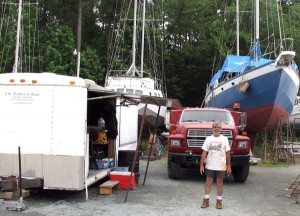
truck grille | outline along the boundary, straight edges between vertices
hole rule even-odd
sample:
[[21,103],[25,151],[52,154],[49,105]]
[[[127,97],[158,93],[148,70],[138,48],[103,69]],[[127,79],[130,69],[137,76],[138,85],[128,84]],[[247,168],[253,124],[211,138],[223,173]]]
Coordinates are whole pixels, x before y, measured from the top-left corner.
[[[206,137],[211,135],[213,134],[213,130],[211,129],[189,129],[187,135],[187,139],[188,147],[202,147],[204,143]],[[231,130],[221,130],[220,133],[228,138],[230,147],[232,146],[233,139],[233,135]]]

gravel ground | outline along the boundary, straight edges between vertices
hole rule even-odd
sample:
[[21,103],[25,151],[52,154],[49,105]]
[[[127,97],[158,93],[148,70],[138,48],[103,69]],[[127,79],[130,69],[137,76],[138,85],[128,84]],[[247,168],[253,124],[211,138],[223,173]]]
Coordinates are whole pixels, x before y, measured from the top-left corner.
[[146,181],[144,186],[142,185],[147,161],[140,160],[140,180],[136,189],[128,193],[127,203],[124,202],[126,191],[122,190],[114,190],[112,195],[99,195],[99,182],[89,188],[89,200],[85,202],[85,192],[55,191],[31,191],[31,196],[25,198],[28,204],[28,209],[22,212],[6,211],[0,211],[0,215],[10,216],[15,215],[46,216],[61,216],[66,215],[71,216],[91,216],[95,215],[116,216],[133,216],[137,215],[141,216],[145,215],[150,216],[158,215],[163,216],[217,215],[268,216],[298,216],[300,211],[300,205],[294,204],[300,197],[289,198],[285,196],[290,192],[286,190],[300,173],[300,163],[286,167],[271,167],[251,166],[248,180],[243,184],[235,183],[231,177],[227,177],[224,182],[223,209],[219,210],[215,208],[216,190],[216,184],[213,185],[210,201],[210,206],[206,209],[200,208],[204,192],[205,182],[205,178],[199,174],[198,170],[190,170],[186,169],[182,170],[182,178],[179,180],[170,180],[167,175],[167,159],[163,158],[155,161],[150,161]]

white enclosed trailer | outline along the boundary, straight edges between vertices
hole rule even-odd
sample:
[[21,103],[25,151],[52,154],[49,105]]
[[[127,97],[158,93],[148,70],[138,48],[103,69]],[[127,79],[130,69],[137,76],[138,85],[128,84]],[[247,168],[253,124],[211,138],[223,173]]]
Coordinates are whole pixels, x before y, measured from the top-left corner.
[[[117,153],[119,149],[136,149],[137,144],[138,110],[136,105],[122,106],[125,102],[121,95],[97,85],[93,82],[81,78],[59,75],[51,73],[9,73],[0,75],[0,176],[19,176],[18,146],[21,148],[22,174],[23,179],[42,179],[42,188],[47,189],[70,190],[81,190],[107,176],[112,168],[96,169],[91,167],[91,151],[101,150],[106,157],[114,159],[117,165]],[[99,118],[104,118],[106,125],[105,135],[109,144],[93,144],[90,139],[90,132],[97,130]]]

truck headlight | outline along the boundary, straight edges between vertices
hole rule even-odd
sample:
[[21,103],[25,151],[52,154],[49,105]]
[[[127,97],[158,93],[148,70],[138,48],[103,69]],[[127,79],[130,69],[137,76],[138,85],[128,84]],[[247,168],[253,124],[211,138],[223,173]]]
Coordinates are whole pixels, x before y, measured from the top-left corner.
[[180,140],[178,139],[172,139],[171,142],[171,146],[174,147],[179,147],[180,145]]
[[238,148],[247,148],[247,141],[238,141]]

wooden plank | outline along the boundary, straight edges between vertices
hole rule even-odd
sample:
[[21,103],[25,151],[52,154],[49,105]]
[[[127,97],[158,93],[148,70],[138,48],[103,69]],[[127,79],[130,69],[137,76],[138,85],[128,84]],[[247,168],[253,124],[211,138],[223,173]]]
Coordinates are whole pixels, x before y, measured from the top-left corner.
[[109,181],[107,181],[104,183],[100,185],[100,194],[104,195],[108,195],[112,194],[112,190],[113,188],[118,189],[119,189],[119,183],[121,182],[117,181],[107,180]]
[[113,187],[119,184],[119,181],[115,181],[109,180],[104,183],[99,186],[101,187]]
[[108,195],[112,194],[112,188],[100,188],[100,194],[103,195]]
[[[15,190],[4,191],[0,191],[0,198],[3,199],[12,199],[19,198],[20,196],[20,190],[18,189],[13,189]],[[30,195],[30,191],[28,190],[22,189],[22,197],[28,197]]]
[[[22,197],[26,197],[30,196],[30,191],[28,190],[22,189]],[[18,189],[14,189],[16,190],[12,190],[14,198],[15,197],[20,197],[20,190]]]
[[0,198],[3,199],[13,199],[13,192],[2,192],[1,190],[0,194]]

